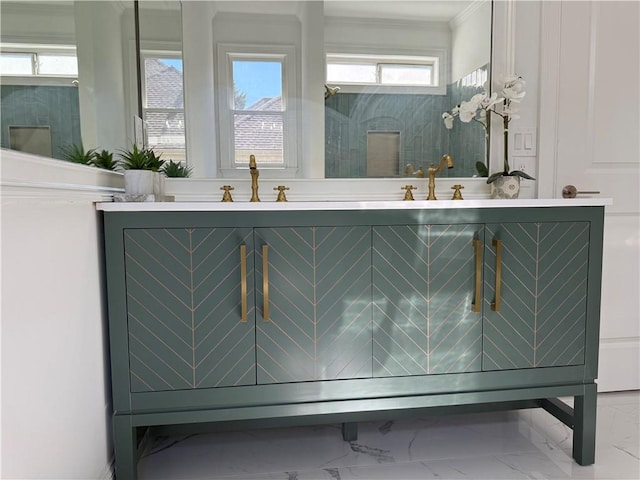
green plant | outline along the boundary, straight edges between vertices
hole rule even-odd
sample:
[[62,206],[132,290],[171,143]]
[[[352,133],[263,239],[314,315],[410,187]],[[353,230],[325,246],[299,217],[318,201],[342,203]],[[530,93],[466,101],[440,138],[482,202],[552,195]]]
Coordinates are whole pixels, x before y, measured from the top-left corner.
[[152,170],[152,167],[149,156],[148,149],[139,149],[134,143],[130,150],[123,149],[119,151],[120,160],[118,164],[123,170]]
[[488,169],[484,162],[477,161],[475,165],[479,177],[488,177]]
[[162,170],[166,177],[175,178],[187,178],[191,176],[192,167],[186,165],[181,162],[177,162],[171,159],[163,165]]
[[118,162],[113,159],[113,153],[103,149],[99,152],[95,152],[93,157],[92,164],[97,167],[100,168],[113,171],[118,167]]
[[62,153],[65,160],[80,164],[91,165],[93,162],[94,155],[95,153],[95,149],[92,149],[85,151],[82,145],[73,144],[73,145],[61,148]]
[[166,162],[160,158],[161,154],[156,155],[152,149],[146,149],[149,165],[149,169],[155,172],[161,171],[163,164]]

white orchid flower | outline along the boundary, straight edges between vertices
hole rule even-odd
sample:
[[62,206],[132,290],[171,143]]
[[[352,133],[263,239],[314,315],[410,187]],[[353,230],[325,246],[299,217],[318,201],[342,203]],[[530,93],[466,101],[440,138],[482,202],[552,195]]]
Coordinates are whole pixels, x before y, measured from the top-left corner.
[[497,93],[495,92],[489,97],[485,97],[481,103],[481,105],[480,105],[482,109],[487,110],[491,108],[494,104],[500,103],[505,99],[501,98],[498,98]]
[[518,91],[514,88],[512,87],[508,87],[504,89],[500,92],[504,95],[505,99],[509,101],[518,102],[526,95],[526,92],[522,91]]
[[469,103],[474,103],[478,105],[479,106],[484,102],[487,97],[487,94],[483,92],[484,93],[479,93],[473,96],[469,101]]
[[459,114],[460,121],[467,123],[471,122],[474,117],[475,117],[479,104],[471,101],[467,102],[463,101],[460,105]]
[[453,129],[453,126],[454,116],[452,115],[448,112],[444,112],[442,116],[446,128],[449,129]]

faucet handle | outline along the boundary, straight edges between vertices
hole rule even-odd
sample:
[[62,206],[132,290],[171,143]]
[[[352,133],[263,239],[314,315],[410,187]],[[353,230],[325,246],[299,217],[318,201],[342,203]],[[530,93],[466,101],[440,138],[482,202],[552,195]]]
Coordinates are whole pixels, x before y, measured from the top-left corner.
[[406,190],[405,197],[404,195],[404,200],[409,201],[414,199],[412,192],[413,189],[417,189],[418,188],[412,185],[406,185],[400,188]]
[[465,188],[461,184],[456,184],[451,187],[454,191],[453,195],[452,200],[463,200],[463,198],[460,190]]
[[235,189],[234,188],[234,187],[227,185],[220,187],[220,190],[224,190],[223,196],[221,201],[224,202],[233,202],[233,200],[230,191]]
[[274,190],[278,190],[279,193],[278,193],[276,202],[287,202],[287,199],[285,194],[285,190],[289,190],[290,188],[283,185],[281,185],[274,188],[272,189]]

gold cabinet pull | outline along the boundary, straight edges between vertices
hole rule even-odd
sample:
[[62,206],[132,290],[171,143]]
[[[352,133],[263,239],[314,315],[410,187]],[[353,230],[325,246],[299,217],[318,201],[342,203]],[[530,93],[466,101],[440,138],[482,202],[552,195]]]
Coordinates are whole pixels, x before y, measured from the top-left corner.
[[247,322],[247,276],[246,253],[246,245],[242,244],[244,245],[240,245],[240,258],[241,280],[241,322]]
[[268,266],[268,245],[263,245],[262,248],[263,272],[263,318],[265,322],[269,322],[269,289]]
[[491,310],[498,312],[500,311],[501,293],[501,280],[502,258],[502,241],[494,238],[491,244],[495,247],[496,253],[495,280],[495,301],[491,305]]
[[477,239],[473,239],[473,246],[475,250],[475,285],[474,300],[471,306],[471,311],[477,313],[481,312],[481,304],[482,272],[482,243]]

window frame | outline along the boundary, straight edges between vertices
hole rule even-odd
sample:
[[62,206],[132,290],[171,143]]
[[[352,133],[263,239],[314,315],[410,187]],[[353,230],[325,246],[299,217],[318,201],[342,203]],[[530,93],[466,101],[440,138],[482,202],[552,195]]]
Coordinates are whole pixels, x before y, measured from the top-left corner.
[[[447,78],[445,74],[447,53],[445,49],[429,49],[422,51],[390,51],[384,48],[354,47],[346,49],[340,45],[327,44],[325,48],[325,81],[333,86],[339,86],[342,93],[370,93],[393,94],[421,94],[446,95]],[[428,65],[432,67],[432,85],[404,85],[380,83],[381,66],[394,64],[407,66],[416,65]],[[376,65],[377,83],[339,82],[326,80],[326,72],[328,63],[359,63]]]
[[54,45],[19,43],[0,43],[0,51],[4,54],[28,54],[32,56],[31,63],[31,74],[15,74],[0,72],[3,84],[8,85],[25,85],[60,86],[77,87],[78,83],[78,73],[58,74],[43,74],[38,72],[38,56],[55,54],[74,57],[77,65],[77,50],[75,45]]
[[233,65],[234,60],[254,61],[275,60],[282,64],[282,112],[267,111],[259,111],[260,115],[282,115],[283,155],[283,163],[278,165],[260,163],[259,154],[255,158],[262,175],[268,178],[294,178],[299,170],[297,150],[298,146],[299,118],[297,112],[299,94],[296,54],[296,48],[292,45],[264,45],[219,43],[216,50],[217,56],[217,99],[219,164],[218,169],[221,176],[227,178],[247,178],[248,161],[240,163],[235,161],[234,116],[237,112],[251,114],[252,110],[234,110]]

